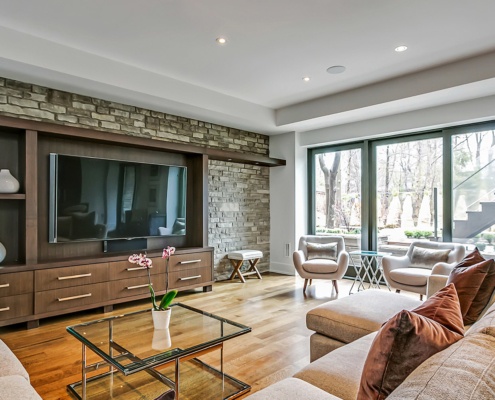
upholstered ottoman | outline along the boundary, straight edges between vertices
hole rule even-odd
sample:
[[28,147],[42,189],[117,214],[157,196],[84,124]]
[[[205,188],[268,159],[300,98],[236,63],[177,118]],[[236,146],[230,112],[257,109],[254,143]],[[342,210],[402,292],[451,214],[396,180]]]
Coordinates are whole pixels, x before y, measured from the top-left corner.
[[340,399],[302,380],[294,378],[287,378],[249,396],[248,395],[249,400],[286,400],[290,399],[305,400],[340,400]]
[[[259,279],[263,279],[262,278],[257,268],[257,264],[263,256],[263,252],[256,250],[241,250],[228,253],[228,258],[233,266],[234,269],[229,279],[233,280],[237,274],[239,278],[245,284],[245,277],[251,275],[256,275]],[[250,267],[247,271],[243,272],[241,270],[242,265],[245,260],[249,261]]]
[[423,302],[398,294],[386,291],[370,289],[345,297],[325,303],[309,311],[306,317],[306,326],[315,332],[310,339],[310,358],[312,362],[335,349],[378,330],[384,322],[403,309],[413,309]]

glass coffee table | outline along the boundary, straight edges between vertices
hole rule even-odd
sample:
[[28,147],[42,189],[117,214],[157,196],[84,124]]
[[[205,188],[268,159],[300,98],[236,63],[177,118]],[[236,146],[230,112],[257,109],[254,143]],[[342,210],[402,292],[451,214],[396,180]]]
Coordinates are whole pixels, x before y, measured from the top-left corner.
[[78,399],[167,399],[172,398],[179,399],[233,399],[249,391],[252,387],[224,373],[223,347],[224,341],[250,332],[251,328],[223,318],[180,303],[172,304],[172,314],[169,330],[154,330],[150,309],[111,317],[67,327],[67,331],[82,343],[82,381],[68,385],[68,391]]

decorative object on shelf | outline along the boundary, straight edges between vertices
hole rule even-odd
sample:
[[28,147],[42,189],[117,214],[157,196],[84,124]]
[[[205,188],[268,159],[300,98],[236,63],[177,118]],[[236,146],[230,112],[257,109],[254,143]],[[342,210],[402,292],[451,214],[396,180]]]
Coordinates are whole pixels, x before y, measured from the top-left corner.
[[0,263],[5,259],[6,255],[6,249],[2,243],[0,241]]
[[0,193],[17,193],[20,187],[19,182],[16,178],[12,176],[9,170],[10,169],[1,169],[0,172]]
[[151,297],[152,305],[152,316],[155,329],[159,330],[168,329],[170,320],[171,310],[170,305],[177,294],[177,290],[168,291],[168,282],[169,258],[175,252],[175,248],[169,246],[163,249],[162,258],[166,258],[166,292],[158,305],[156,302],[155,292],[152,285],[150,270],[152,267],[152,260],[145,255],[147,254],[134,254],[129,257],[128,261],[133,264],[137,264],[147,270],[149,283],[148,285]]

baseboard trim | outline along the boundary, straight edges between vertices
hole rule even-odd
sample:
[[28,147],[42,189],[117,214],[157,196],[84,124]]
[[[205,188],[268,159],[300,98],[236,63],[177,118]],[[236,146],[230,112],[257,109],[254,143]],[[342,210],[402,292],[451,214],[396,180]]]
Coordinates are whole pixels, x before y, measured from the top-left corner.
[[277,263],[271,262],[270,265],[270,272],[277,273],[285,275],[295,276],[295,269],[293,265],[291,264]]

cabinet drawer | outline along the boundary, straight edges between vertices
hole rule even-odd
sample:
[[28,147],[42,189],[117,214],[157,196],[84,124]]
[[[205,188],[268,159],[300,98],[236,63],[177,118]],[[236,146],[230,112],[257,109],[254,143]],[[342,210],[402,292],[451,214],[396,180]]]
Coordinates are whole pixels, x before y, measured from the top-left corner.
[[33,313],[33,293],[28,293],[19,295],[0,298],[0,320],[6,320],[18,317],[20,317],[34,314]]
[[175,254],[170,257],[170,266],[169,264],[170,271],[178,271],[186,269],[194,269],[202,267],[211,267],[212,263],[212,253],[207,251],[203,252],[183,254]]
[[[110,290],[114,298],[120,298],[139,295],[143,295],[143,297],[151,295],[150,294],[148,286],[149,281],[147,276],[141,277],[119,280],[110,282],[111,288]],[[153,287],[156,292],[164,291],[166,287],[166,281],[165,283],[166,275],[164,274],[158,274],[156,275],[152,275],[152,281]]]
[[51,290],[39,292],[35,292],[35,314],[74,308],[97,303],[105,301],[109,299],[109,286],[108,281],[104,283],[101,283]]
[[170,279],[169,287],[174,289],[194,285],[199,286],[203,283],[212,282],[212,267],[203,267],[199,268],[187,269],[179,271],[171,272],[169,275],[169,281]]
[[[128,261],[120,261],[116,262],[110,262],[110,280],[117,280],[130,278],[137,277],[148,276],[146,269],[136,264],[133,264]],[[152,262],[152,268],[149,270],[152,275],[165,272],[165,262],[166,260],[159,257],[154,257],[156,258],[151,258]]]
[[95,283],[108,281],[108,263],[103,263],[99,264],[93,264],[41,270],[35,271],[35,290],[40,291],[84,285]]
[[11,273],[5,274],[0,274],[0,297],[10,296],[19,294],[28,293],[32,293],[33,289],[33,271],[28,271],[26,272]]

